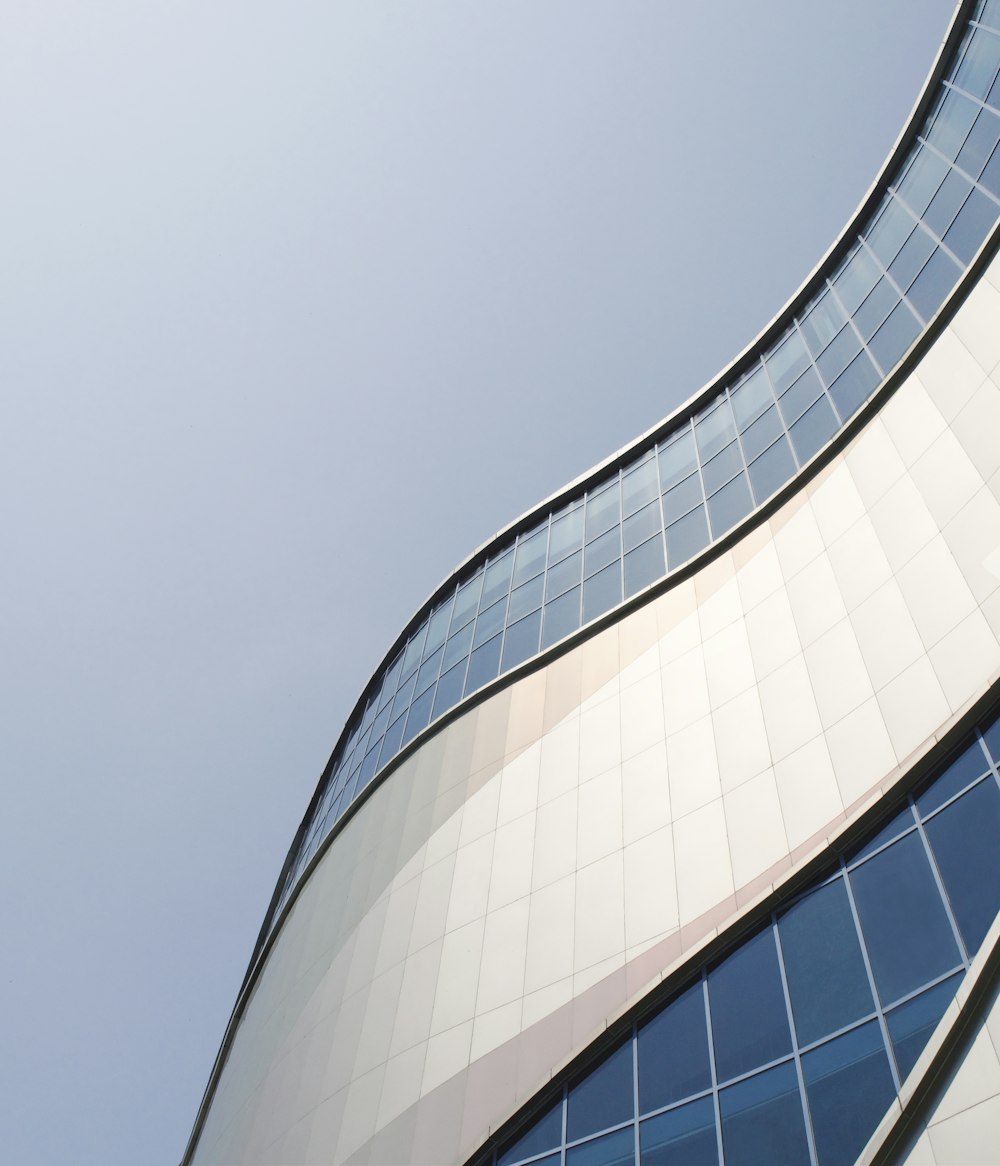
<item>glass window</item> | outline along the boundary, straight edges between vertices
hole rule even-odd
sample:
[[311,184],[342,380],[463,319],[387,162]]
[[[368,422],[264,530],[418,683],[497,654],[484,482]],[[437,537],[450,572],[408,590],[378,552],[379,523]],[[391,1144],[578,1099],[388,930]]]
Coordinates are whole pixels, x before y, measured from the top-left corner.
[[809,367],[783,395],[780,400],[780,409],[787,425],[798,419],[823,392],[822,385],[814,368]]
[[742,473],[708,500],[708,506],[713,534],[716,538],[729,529],[749,513],[753,506],[749,485],[746,475]]
[[709,542],[706,513],[703,507],[698,507],[668,527],[666,534],[668,565],[671,570],[689,559]]
[[641,1166],[718,1166],[718,1148],[714,1106],[712,1099],[707,1097],[643,1122],[640,1127]]
[[657,499],[626,519],[623,524],[623,535],[624,549],[628,551],[641,544],[651,537],[655,533],[659,533],[662,529],[661,513],[659,499]]
[[808,1166],[809,1156],[802,1107],[795,1068],[791,1062],[755,1076],[722,1091],[720,1095],[724,1157],[727,1166]]
[[463,659],[460,663],[441,676],[436,689],[432,716],[436,718],[459,702],[463,694],[467,662]]
[[522,620],[508,626],[504,639],[502,670],[506,671],[511,668],[537,654],[539,650],[539,640],[542,614],[541,610],[537,610]]
[[703,501],[702,485],[698,473],[691,475],[666,493],[663,498],[663,505],[666,521],[669,523],[686,514]]
[[767,408],[773,404],[774,399],[768,378],[763,368],[759,364],[752,373],[736,388],[731,392],[730,396],[735,418],[740,429],[744,429]]
[[929,321],[935,314],[954,286],[960,274],[960,269],[946,253],[939,249],[933,253],[931,257],[907,292],[907,297],[911,304],[925,321]]
[[465,690],[467,694],[477,690],[497,676],[499,671],[499,667],[502,636],[498,635],[493,639],[474,650],[470,657]]
[[886,824],[882,826],[874,836],[869,838],[865,843],[849,856],[848,861],[853,863],[873,853],[904,833],[915,827],[916,822],[909,804],[905,803],[891,818]]
[[443,604],[436,609],[429,620],[427,637],[423,651],[425,659],[431,655],[434,651],[443,645],[449,626],[453,604],[454,596],[450,596]]
[[711,1078],[703,985],[699,980],[637,1030],[639,1100],[640,1112],[644,1113],[669,1105],[710,1088]]
[[802,1066],[819,1166],[850,1166],[854,1162],[895,1097],[895,1088],[878,1022],[872,1021],[804,1055]]
[[791,1052],[791,1039],[772,929],[767,928],[743,944],[708,975],[712,1027],[717,1075],[720,1082],[749,1071]]
[[736,437],[735,421],[728,400],[723,398],[719,403],[715,404],[695,420],[695,430],[701,462],[705,464]]
[[570,588],[579,584],[581,580],[582,562],[582,552],[578,551],[554,566],[550,566],[547,573],[545,591],[547,600],[554,598]]
[[949,764],[946,769],[934,778],[931,782],[916,798],[916,804],[921,817],[927,816],[988,771],[989,765],[986,755],[978,739],[974,737]]
[[456,597],[451,625],[453,630],[460,628],[472,619],[477,610],[483,582],[482,572],[480,571],[470,580],[459,588]]
[[887,196],[882,212],[873,226],[867,233],[867,240],[871,249],[885,268],[889,267],[915,226],[914,219],[898,200]]
[[832,383],[854,358],[861,348],[861,344],[851,326],[847,325],[817,360],[817,366],[827,384]]
[[661,488],[665,491],[687,477],[696,470],[697,466],[693,432],[689,427],[679,433],[677,437],[659,450],[659,460]]
[[470,623],[451,635],[447,643],[442,667],[444,671],[448,669],[459,660],[467,656],[471,648],[474,625]]
[[744,468],[738,444],[735,440],[705,464],[703,471],[704,488],[707,494],[713,494]]
[[546,604],[544,610],[543,625],[542,648],[550,646],[579,628],[581,623],[580,605],[581,601],[581,587],[577,587]]
[[992,779],[982,782],[928,822],[925,829],[961,933],[970,956],[977,951],[1000,907],[1000,865],[997,842],[1000,837],[1000,789]]
[[909,1074],[952,999],[962,978],[960,973],[940,983],[888,1013],[886,1019],[893,1047],[900,1079],[904,1081]]
[[979,22],[996,29],[1000,29],[1000,0],[980,0],[976,12],[976,18]]
[[529,1158],[561,1145],[562,1141],[562,1102],[560,1098],[547,1107],[541,1115],[527,1131],[519,1134],[514,1141],[507,1144],[498,1155],[498,1166],[509,1166],[524,1159]]
[[935,248],[935,241],[928,231],[918,228],[911,235],[889,269],[889,273],[903,290],[908,288]]
[[809,1044],[873,1012],[874,1006],[861,949],[843,879],[838,879],[821,887],[791,907],[779,920],[779,931],[796,1032],[800,1045]]
[[985,99],[989,93],[1000,67],[1000,38],[984,30],[975,30],[955,76],[956,85],[981,99]]
[[402,740],[403,745],[407,744],[415,736],[426,727],[430,719],[434,694],[433,689],[424,692],[414,700],[409,711],[405,730]]
[[939,238],[943,238],[972,188],[970,182],[956,171],[952,170],[945,179],[924,215],[924,221]]
[[[859,330],[867,341],[890,312],[899,302],[899,296],[888,280],[882,278],[854,315],[854,320]],[[927,238],[926,232],[920,232]]]
[[798,323],[814,355],[822,351],[846,322],[845,314],[836,299],[829,291],[823,291],[805,317]]
[[626,554],[624,560],[624,576],[625,596],[628,597],[665,575],[664,551],[662,538],[657,534],[644,544]]
[[779,395],[787,389],[810,363],[810,358],[800,334],[793,329],[782,343],[777,346],[767,357],[765,362],[775,391]]
[[920,331],[920,325],[912,311],[907,304],[901,303],[890,315],[869,343],[869,350],[885,372],[893,368],[909,349]]
[[888,1005],[956,966],[960,957],[920,839],[914,832],[868,860],[849,875],[877,987],[883,1004]]
[[610,486],[595,494],[588,494],[586,506],[586,541],[590,542],[601,534],[620,523],[621,515],[620,484],[616,479]]
[[659,496],[659,479],[656,460],[649,456],[644,462],[623,476],[622,482],[623,500],[623,514],[629,516]]
[[967,264],[973,259],[983,242],[994,226],[998,213],[998,208],[986,195],[977,190],[972,190],[953,223],[944,236],[944,242],[952,250],[959,260]]
[[960,151],[979,112],[979,107],[975,105],[967,98],[953,91],[948,91],[937,110],[932,114],[931,123],[925,135],[928,141],[950,159],[955,159]]
[[606,1135],[595,1140],[567,1149],[566,1156],[567,1166],[632,1166],[635,1160],[634,1149],[634,1128],[630,1127]]
[[557,562],[582,547],[583,537],[584,509],[580,507],[552,521],[549,549],[549,563]]
[[633,1092],[633,1067],[632,1042],[630,1037],[608,1055],[580,1081],[568,1090],[567,1141],[573,1141],[634,1118]]
[[920,147],[898,186],[900,196],[916,215],[922,215],[940,186],[949,169],[948,163],[938,155],[925,147]]
[[414,692],[418,695],[425,691],[437,678],[443,654],[443,650],[439,648],[436,652],[423,663],[418,672]]
[[544,577],[540,575],[511,591],[507,616],[508,623],[513,623],[542,605]]
[[[384,767],[395,755],[399,749],[404,727],[405,716],[401,714],[389,727],[383,740],[378,762],[378,768]],[[371,773],[375,772],[374,765],[371,769]]]
[[545,564],[548,533],[547,526],[519,540],[516,549],[512,582],[512,586],[516,586],[540,573],[544,568]]
[[406,677],[415,669],[420,659],[423,644],[427,629],[426,621],[417,630],[411,637],[404,652],[401,675]]
[[880,382],[880,377],[867,353],[862,351],[833,383],[830,388],[829,392],[842,418],[846,420],[866,402]]
[[509,550],[503,557],[489,564],[485,570],[483,590],[480,600],[480,611],[488,607],[507,594],[510,585],[513,562],[513,553]]
[[391,708],[390,722],[395,720],[407,707],[415,685],[416,678],[415,674],[402,683],[398,689]]
[[473,641],[473,648],[477,647],[500,631],[504,627],[507,599],[503,599],[479,613]]
[[838,424],[829,400],[824,395],[801,418],[790,427],[790,434],[800,465],[806,462],[837,432]]
[[621,555],[621,527],[615,526],[597,538],[586,547],[584,555],[584,571],[585,577],[589,577],[609,564],[620,559]]
[[772,406],[747,428],[741,438],[744,453],[749,463],[772,444],[783,433],[783,429],[776,405]]
[[585,581],[583,595],[583,621],[588,622],[622,601],[622,576],[620,560],[613,563]]
[[981,110],[958,156],[958,165],[974,177],[978,179],[994,151],[1000,136],[1000,118],[988,110]]
[[864,247],[859,244],[849,256],[841,270],[832,281],[847,312],[853,313],[874,287],[881,275],[876,263]]
[[982,729],[983,736],[987,750],[995,761],[1000,761],[1000,719],[997,719],[989,725]]
[[748,470],[755,498],[759,504],[772,495],[775,491],[792,477],[796,468],[787,439],[783,436],[750,465]]

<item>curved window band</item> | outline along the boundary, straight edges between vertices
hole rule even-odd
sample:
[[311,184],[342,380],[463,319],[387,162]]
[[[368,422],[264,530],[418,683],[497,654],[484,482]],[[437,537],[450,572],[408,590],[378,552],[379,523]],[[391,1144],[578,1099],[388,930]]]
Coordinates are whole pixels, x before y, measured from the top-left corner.
[[475,1166],[520,1166],[564,1159],[568,1166],[603,1163],[684,1166],[782,1162],[792,1166],[847,1166],[855,1160],[905,1081],[952,998],[1000,907],[1000,872],[994,859],[1000,839],[1000,718],[975,733],[893,818],[840,858],[836,869],[772,912],[764,927],[712,963],[652,1015],[641,1020],[583,1074],[567,1081],[535,1120],[479,1157]]
[[783,335],[676,427],[632,459],[463,571],[448,595],[438,599],[390,661],[375,675],[324,772],[315,805],[291,860],[268,928],[324,838],[372,779],[417,735],[469,695],[654,584],[720,538],[796,475],[868,400],[917,340],[1000,220],[1000,3],[980,0],[913,147],[884,181],[884,196],[841,260],[817,276],[814,296],[788,322]]

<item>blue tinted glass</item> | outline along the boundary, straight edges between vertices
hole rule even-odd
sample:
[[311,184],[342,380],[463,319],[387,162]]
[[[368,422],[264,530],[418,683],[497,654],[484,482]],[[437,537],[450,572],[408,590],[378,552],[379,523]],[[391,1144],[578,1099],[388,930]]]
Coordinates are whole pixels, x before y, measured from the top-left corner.
[[880,827],[877,833],[850,855],[848,861],[853,862],[859,860],[890,842],[908,830],[915,827],[916,822],[911,807],[906,803],[898,811],[884,826]]
[[961,270],[946,253],[939,249],[934,253],[907,292],[908,299],[925,321],[929,321],[940,307],[958,279]]
[[842,374],[837,379],[830,388],[830,394],[842,418],[846,419],[854,413],[870,396],[881,380],[867,353],[861,352]]
[[923,214],[947,173],[949,169],[948,163],[929,149],[921,147],[898,187],[901,197],[916,215]]
[[410,639],[403,656],[402,670],[401,674],[406,677],[413,671],[420,659],[421,652],[427,629],[425,622]]
[[474,625],[469,622],[449,638],[445,649],[442,670],[448,670],[458,661],[465,658],[471,649]]
[[703,480],[706,493],[711,494],[715,492],[723,485],[732,479],[742,469],[742,461],[738,444],[734,440],[704,465],[703,470]]
[[711,1098],[704,1098],[641,1123],[640,1129],[641,1166],[718,1166],[718,1149],[714,1105]]
[[960,151],[980,109],[972,101],[960,94],[948,92],[933,118],[933,122],[926,134],[927,140],[949,158],[954,159]]
[[586,581],[584,585],[583,598],[583,621],[588,622],[622,601],[622,575],[620,562],[616,561]]
[[939,238],[943,237],[971,190],[971,186],[968,180],[953,170],[948,174],[927,210],[923,220]]
[[956,84],[981,99],[985,99],[991,88],[1000,66],[1000,38],[983,30],[976,30],[973,34],[972,38],[956,74]]
[[809,409],[806,414],[790,427],[790,436],[800,463],[805,463],[832,437],[838,428],[838,424],[829,400],[824,395]]
[[562,1137],[562,1102],[561,1098],[549,1106],[530,1128],[527,1132],[522,1133],[498,1153],[498,1166],[507,1166],[561,1145]]
[[731,402],[737,424],[741,430],[773,404],[774,399],[768,378],[762,367],[758,366],[730,395]]
[[873,1012],[874,1006],[863,958],[843,879],[836,879],[797,903],[779,919],[779,930],[794,1021],[800,1046],[809,1044]]
[[861,345],[853,329],[848,324],[838,335],[825,351],[817,359],[817,366],[827,384],[831,383],[854,358],[861,349]]
[[977,737],[967,744],[928,785],[915,799],[918,811],[924,818],[989,770],[989,762]]
[[868,295],[881,276],[877,266],[869,253],[860,244],[845,263],[841,271],[833,280],[836,290],[848,313],[853,313]]
[[661,484],[661,489],[666,490],[689,476],[697,467],[693,430],[685,429],[676,438],[659,450],[659,461]]
[[749,463],[772,444],[783,433],[783,429],[776,406],[772,406],[748,427],[742,435],[741,439],[745,456]]
[[427,725],[430,719],[434,694],[434,690],[430,689],[415,699],[409,710],[405,731],[402,740],[402,744],[406,744]]
[[693,474],[668,491],[663,498],[663,505],[665,517],[668,524],[673,522],[685,515],[702,502],[703,498],[701,482],[698,474]]
[[623,512],[626,516],[634,513],[642,507],[658,497],[660,491],[656,460],[652,457],[623,477],[622,485],[623,495]]
[[580,605],[581,601],[581,590],[578,586],[545,605],[543,621],[542,648],[547,647],[579,628],[581,623]]
[[895,199],[888,198],[885,208],[875,224],[868,233],[867,238],[868,243],[875,255],[887,269],[914,228],[914,220],[907,210]]
[[630,596],[663,576],[665,572],[664,552],[662,539],[658,535],[624,556],[624,584],[626,597]]
[[765,361],[775,393],[781,394],[792,384],[811,362],[803,340],[797,331],[793,331],[773,352],[768,355]]
[[723,1081],[772,1061],[792,1050],[785,1003],[772,931],[768,929],[747,941],[721,964],[709,973],[708,980],[717,1076]]
[[432,715],[436,718],[459,702],[463,694],[466,668],[466,661],[464,660],[441,676],[437,685]]
[[452,596],[434,612],[429,621],[427,639],[424,645],[423,653],[426,658],[444,643],[450,621],[454,597]]
[[477,609],[483,581],[482,571],[458,590],[456,597],[452,619],[452,629],[459,629],[474,616]]
[[537,610],[522,620],[508,626],[504,639],[502,670],[506,671],[539,652],[539,640],[542,615],[541,610]]
[[378,763],[379,767],[385,766],[395,755],[399,748],[404,728],[405,716],[401,716],[389,726],[383,741]]
[[566,1153],[567,1166],[630,1166],[635,1162],[634,1149],[634,1130],[631,1126],[590,1142],[568,1149]]
[[498,633],[504,626],[507,603],[507,599],[503,598],[492,606],[480,612],[477,621],[473,642],[475,648]]
[[671,569],[688,560],[708,543],[708,529],[704,508],[700,507],[669,526],[666,533],[668,564]]
[[996,204],[980,191],[973,190],[959,212],[954,222],[944,236],[944,241],[961,261],[967,264],[972,260],[995,223],[998,212]]
[[802,1106],[794,1064],[781,1065],[722,1091],[720,1095],[724,1155],[726,1166],[805,1166],[810,1160],[804,1125]]
[[996,29],[1000,29],[1000,0],[981,0],[977,7],[976,18],[979,22]]
[[663,1107],[711,1087],[711,1078],[703,988],[700,980],[638,1030],[639,1106],[642,1113]]
[[944,981],[888,1013],[886,1019],[896,1059],[900,1080],[905,1080],[951,1001],[963,977],[959,974]]
[[502,637],[498,635],[492,640],[473,651],[470,657],[465,692],[472,693],[498,675]]
[[414,691],[416,696],[423,693],[437,678],[444,649],[439,649],[423,663],[418,671],[416,683]]
[[905,304],[900,304],[890,315],[869,343],[869,350],[885,372],[893,368],[908,350],[919,333],[920,325],[910,308]]
[[[854,316],[856,325],[866,340],[871,337],[892,310],[899,302],[899,296],[887,279],[881,279]],[[932,249],[933,244],[926,232],[920,232],[928,240]]]
[[620,487],[617,479],[609,487],[587,497],[585,530],[586,542],[590,541],[619,523],[621,516]]
[[568,1094],[567,1137],[570,1142],[634,1118],[632,1042],[630,1038],[612,1052],[585,1077],[570,1089]]
[[820,296],[805,318],[800,321],[800,329],[804,335],[814,355],[822,351],[845,323],[844,313],[834,296],[828,290]]
[[1000,789],[991,777],[982,782],[928,822],[925,828],[954,913],[970,956],[976,952],[1000,908],[1000,858],[997,841],[1000,836]]
[[728,400],[724,398],[720,403],[712,408],[695,421],[695,432],[702,465],[735,439],[736,433],[734,418]]
[[851,1166],[894,1099],[895,1089],[887,1056],[878,1023],[873,1021],[806,1054],[801,1060],[818,1159],[820,1166]]
[[782,485],[790,479],[795,470],[795,464],[786,438],[782,437],[757,459],[750,464],[748,472],[757,502],[761,503],[778,489]]
[[1000,718],[981,730],[982,732],[988,752],[992,755],[994,761],[1000,761]]
[[708,500],[708,507],[713,533],[717,538],[751,511],[753,504],[747,477],[742,473]]
[[544,528],[519,542],[516,549],[512,583],[515,586],[533,577],[543,570],[545,563],[548,533],[547,528]]
[[581,548],[583,540],[584,511],[581,507],[561,517],[553,520],[551,528],[549,548],[549,563],[557,562],[567,555]]
[[850,873],[850,877],[868,952],[882,1004],[888,1005],[959,964],[959,954],[920,839],[916,834],[909,834]]
[[626,519],[623,524],[623,533],[624,549],[628,551],[645,542],[655,533],[659,533],[662,528],[660,504],[657,499]]
[[621,557],[621,528],[616,525],[587,545],[584,554],[584,574],[587,578]]
[[928,231],[917,229],[911,235],[889,268],[889,273],[899,286],[905,290],[911,283],[935,248],[935,240]]
[[535,610],[541,606],[542,600],[544,578],[540,575],[511,591],[507,616],[508,623],[514,623],[526,614]]
[[490,564],[485,570],[483,589],[480,601],[480,611],[488,607],[505,595],[509,589],[513,562],[513,554],[509,551],[499,560]]
[[415,686],[416,678],[416,674],[409,676],[409,679],[403,682],[397,692],[391,707],[390,721],[392,721],[405,710],[408,705]]
[[977,117],[975,122],[958,157],[958,164],[975,178],[979,177],[992,154],[1000,137],[1000,118],[988,110],[983,110]]
[[803,373],[781,398],[780,403],[781,412],[787,424],[797,420],[822,393],[822,386],[814,368],[809,367]]
[[555,565],[549,567],[546,579],[545,591],[547,600],[554,598],[570,588],[579,584],[581,580],[582,564],[582,552],[577,552]]

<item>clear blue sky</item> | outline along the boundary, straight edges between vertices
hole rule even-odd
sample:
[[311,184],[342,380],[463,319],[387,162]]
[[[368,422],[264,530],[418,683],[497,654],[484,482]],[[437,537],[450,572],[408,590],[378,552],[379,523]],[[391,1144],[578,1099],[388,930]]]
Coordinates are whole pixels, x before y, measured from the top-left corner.
[[952,13],[949,0],[644,2],[302,3],[37,0],[7,5],[0,42],[0,138],[3,154],[0,272],[0,726],[3,748],[0,872],[5,899],[0,1024],[3,1159],[19,1166],[168,1166],[178,1161],[285,851],[347,712],[400,626],[449,569],[494,530],[671,411],[741,349],[799,285],[860,201],[908,114]]

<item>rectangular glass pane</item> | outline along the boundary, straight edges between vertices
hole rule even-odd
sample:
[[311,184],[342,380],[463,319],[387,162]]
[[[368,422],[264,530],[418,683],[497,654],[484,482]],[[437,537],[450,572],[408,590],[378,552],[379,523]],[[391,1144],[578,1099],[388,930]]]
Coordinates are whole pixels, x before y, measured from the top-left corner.
[[756,502],[760,504],[792,477],[796,468],[787,439],[783,436],[749,466],[749,474]]
[[720,403],[696,419],[695,430],[701,462],[704,464],[736,437],[735,423],[728,399],[723,399]]
[[829,401],[825,396],[817,401],[800,420],[790,427],[790,436],[801,465],[807,462],[836,432],[838,424]]
[[832,281],[843,304],[848,313],[853,313],[874,287],[881,275],[877,265],[866,249],[859,245],[849,257],[840,272]]
[[703,468],[704,489],[710,496],[739,473],[743,465],[738,443],[734,440],[707,462]]
[[920,331],[920,325],[912,311],[907,304],[901,303],[890,315],[869,343],[869,349],[872,355],[886,373],[894,367],[910,348]]
[[995,224],[1000,209],[984,194],[977,190],[973,190],[961,208],[955,220],[944,236],[944,242],[959,259],[966,264],[970,263]]
[[823,388],[819,378],[814,368],[809,366],[780,399],[780,410],[787,426],[799,418],[822,394]]
[[977,738],[973,738],[946,766],[915,799],[920,817],[925,818],[951,798],[972,784],[990,769],[986,754]]
[[623,476],[622,482],[623,500],[623,515],[629,516],[659,496],[659,479],[656,458],[647,458],[642,464]]
[[538,653],[542,613],[540,609],[525,618],[508,626],[505,633],[502,660],[502,671],[506,671]]
[[548,532],[546,527],[525,538],[519,540],[516,549],[512,583],[515,587],[520,583],[532,578],[543,570],[545,565]]
[[549,550],[549,562],[557,562],[582,547],[583,541],[584,509],[581,507],[552,521]]
[[434,695],[434,690],[428,690],[414,700],[408,713],[406,726],[402,742],[404,746],[418,734],[429,723]]
[[453,633],[447,642],[442,669],[447,670],[459,660],[467,656],[471,648],[474,625],[469,622],[457,632]]
[[942,239],[971,191],[971,185],[967,179],[953,170],[948,174],[925,214],[924,220],[933,233]]
[[[866,341],[870,338],[901,299],[887,279],[882,278],[855,314],[855,323]],[[925,238],[929,238],[925,232],[920,232]]]
[[432,614],[429,621],[427,638],[424,645],[423,654],[425,659],[440,647],[444,642],[450,622],[454,596],[451,596]]
[[488,607],[507,594],[510,585],[513,562],[513,553],[508,551],[503,557],[489,564],[485,570],[483,589],[480,599],[480,611]]
[[610,486],[594,494],[588,494],[586,505],[586,541],[589,542],[612,527],[620,523],[621,515],[621,503],[620,484],[616,479]]
[[631,1038],[628,1038],[567,1092],[567,1141],[573,1141],[634,1118],[633,1084],[633,1050]]
[[974,124],[958,156],[958,165],[974,178],[978,179],[994,151],[1000,138],[1000,117],[989,110],[982,110],[977,116]]
[[905,291],[921,269],[936,246],[934,238],[928,231],[918,228],[911,235],[889,268],[889,273],[899,286]]
[[666,520],[668,524],[683,516],[703,501],[702,483],[698,474],[693,474],[667,492],[663,498],[663,507]]
[[625,555],[624,562],[625,597],[629,597],[648,585],[663,577],[665,570],[663,539],[657,534],[644,544]]
[[706,513],[703,507],[699,507],[668,527],[666,534],[668,563],[671,570],[688,560],[708,543],[709,539]]
[[562,1102],[561,1098],[549,1106],[535,1121],[528,1130],[517,1135],[516,1139],[502,1148],[498,1155],[497,1166],[510,1166],[526,1158],[530,1158],[559,1146],[562,1142]]
[[952,999],[962,978],[960,973],[940,983],[888,1013],[886,1018],[900,1079],[904,1082]]
[[889,267],[915,226],[915,220],[899,201],[889,196],[881,215],[868,233],[867,240],[871,249],[885,268]]
[[697,469],[697,460],[694,441],[694,435],[692,429],[685,429],[667,445],[660,448],[658,457],[660,470],[661,489],[665,491],[686,478]]
[[451,626],[453,630],[460,628],[474,616],[477,610],[482,587],[483,578],[481,570],[468,582],[459,588],[455,602]]
[[620,561],[616,561],[585,581],[583,595],[583,620],[587,622],[620,603],[622,599],[622,575]]
[[626,519],[623,524],[623,537],[624,549],[628,551],[644,542],[662,529],[661,513],[659,500],[657,499]]
[[932,118],[932,122],[925,136],[929,142],[950,159],[955,159],[963,146],[979,111],[979,107],[962,95],[949,90]]
[[506,597],[479,614],[477,621],[473,643],[474,649],[499,632],[504,626],[507,603]]
[[707,1097],[643,1122],[640,1127],[641,1166],[718,1166],[718,1148],[714,1106],[711,1098]]
[[677,1102],[711,1087],[711,1075],[703,987],[700,979],[651,1019],[640,1026],[637,1034],[639,1100],[640,1112],[645,1113]]
[[541,606],[543,594],[543,585],[544,579],[541,574],[515,589],[511,592],[507,617],[508,622],[513,623],[525,615]]
[[1000,67],[1000,37],[984,30],[975,30],[956,74],[956,85],[984,101],[991,89]]
[[810,1160],[805,1130],[801,1098],[794,1064],[786,1063],[722,1091],[719,1098],[722,1122],[723,1146],[726,1166],[807,1166]]
[[774,399],[768,378],[763,368],[759,366],[730,394],[733,411],[738,427],[742,430],[772,404]]
[[841,416],[845,420],[853,414],[872,394],[880,382],[881,378],[866,352],[862,351],[830,387],[830,394]]
[[439,649],[423,663],[418,671],[416,683],[414,691],[416,695],[423,693],[436,680],[440,667],[443,649]]
[[432,716],[437,717],[459,702],[463,694],[466,668],[468,664],[463,660],[459,664],[441,676],[436,689]]
[[776,406],[772,406],[746,429],[741,438],[744,454],[749,463],[772,444],[783,432],[783,427]]
[[817,360],[817,366],[826,383],[830,384],[842,372],[861,349],[861,344],[852,328],[848,324],[838,335],[825,351]]
[[713,536],[718,538],[749,513],[753,506],[753,502],[746,475],[742,472],[738,477],[725,486],[707,501]]
[[948,163],[935,153],[925,147],[921,146],[898,186],[900,196],[916,215],[922,215],[937,191],[949,170]]
[[621,558],[621,532],[620,527],[616,526],[599,537],[585,547],[584,558],[584,576],[588,577]]
[[472,693],[497,676],[499,669],[502,636],[498,635],[488,642],[475,650],[470,657],[468,673],[466,679],[466,693]]
[[579,551],[548,569],[545,591],[546,600],[552,599],[580,583],[582,570],[582,553]]
[[632,1166],[635,1160],[634,1147],[634,1129],[630,1127],[611,1133],[592,1141],[568,1148],[566,1152],[567,1166]]
[[765,361],[774,390],[779,395],[793,383],[810,362],[809,354],[801,337],[797,331],[792,331],[782,343],[766,357]]
[[547,647],[575,631],[581,624],[581,588],[578,586],[545,605],[543,621],[542,648]]
[[804,318],[799,322],[800,328],[806,339],[808,344],[814,355],[822,351],[846,322],[845,314],[836,299],[829,291],[824,291]]

